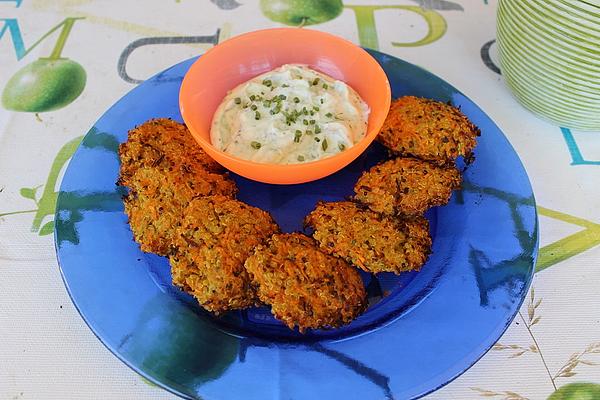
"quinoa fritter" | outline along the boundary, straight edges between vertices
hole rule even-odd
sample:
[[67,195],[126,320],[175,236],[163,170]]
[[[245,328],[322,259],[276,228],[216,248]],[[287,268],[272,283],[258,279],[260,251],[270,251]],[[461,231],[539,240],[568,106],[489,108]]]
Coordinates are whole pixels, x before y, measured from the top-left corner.
[[234,309],[243,309],[257,304],[258,300],[248,274],[244,267],[244,262],[250,255],[256,246],[265,241],[280,229],[267,212],[230,198],[218,195],[198,198],[192,201],[185,210],[183,220],[177,231],[177,235],[174,242],[177,250],[170,258],[172,271],[173,283],[194,296],[203,307],[209,311],[218,314]]
[[432,241],[429,232],[429,223],[423,216],[410,219],[399,219],[382,215],[361,207],[355,203],[346,201],[341,202],[318,203],[315,209],[305,218],[305,223],[315,229],[313,236],[319,244],[322,251],[343,258],[348,262],[368,272],[376,273],[383,272],[392,272],[397,274],[401,272],[420,269],[430,254]]
[[129,194],[124,197],[125,209],[134,238],[139,244],[142,251],[165,255],[170,253],[175,230],[183,217],[183,210],[189,202],[198,197],[216,194],[232,197],[238,192],[234,182],[224,175],[206,172],[188,173],[181,171],[181,173],[166,173],[160,170],[150,168],[137,171],[131,184]]
[[446,204],[450,198],[452,191],[459,188],[461,184],[461,176],[458,170],[453,166],[437,166],[428,162],[411,158],[396,158],[376,165],[360,177],[354,188],[356,200],[366,205],[373,211],[389,215],[397,214],[410,215],[421,215],[429,208]]
[[349,323],[366,308],[366,293],[359,273],[343,260],[323,253],[318,249],[314,240],[300,233],[274,235],[267,244],[258,246],[253,255],[246,260],[245,267],[255,283],[260,300],[271,306],[273,315],[282,321],[292,330],[297,325],[301,333],[310,328],[314,329],[340,326]]
[[463,156],[468,163],[472,160],[472,152],[476,144],[476,137],[480,135],[480,130],[458,109],[448,104],[429,99],[406,96],[393,101],[388,115],[378,136],[378,141],[394,152],[402,156],[411,156],[441,164],[452,163],[458,156]]
[[192,170],[200,170],[218,173],[224,172],[224,168],[205,153],[196,142],[185,125],[166,118],[158,118],[149,120],[129,131],[127,141],[119,145],[119,156],[121,161],[120,180],[124,186],[129,186],[131,177],[140,169],[157,168],[164,170],[179,170],[183,169]]
[[125,210],[135,239],[143,251],[165,255],[169,254],[175,229],[179,225],[184,207],[195,197],[217,194],[233,197],[238,192],[235,184],[226,174],[216,173],[221,169],[193,140],[184,125],[165,119],[158,119],[149,121],[130,131],[128,141],[120,145],[119,154],[121,161],[120,175],[118,184],[129,188],[129,194],[124,198]]

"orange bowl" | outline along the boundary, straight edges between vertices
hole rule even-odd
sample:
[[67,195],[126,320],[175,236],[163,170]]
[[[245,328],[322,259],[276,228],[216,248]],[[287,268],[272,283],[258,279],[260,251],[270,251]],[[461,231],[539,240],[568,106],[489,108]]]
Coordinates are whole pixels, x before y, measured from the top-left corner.
[[[312,181],[329,175],[343,168],[363,153],[376,137],[388,113],[391,100],[391,91],[386,75],[376,60],[363,49],[344,39],[330,34],[304,28],[277,28],[251,32],[230,39],[216,46],[203,55],[190,67],[183,80],[180,91],[180,110],[185,122],[195,139],[211,157],[231,171],[252,180],[274,184],[294,184]],[[215,148],[210,142],[210,131],[213,115],[228,91],[258,75],[288,63],[300,63],[344,82],[356,90],[370,108],[366,135],[360,142],[342,152],[330,157],[311,162],[288,165],[259,163],[233,156]]]

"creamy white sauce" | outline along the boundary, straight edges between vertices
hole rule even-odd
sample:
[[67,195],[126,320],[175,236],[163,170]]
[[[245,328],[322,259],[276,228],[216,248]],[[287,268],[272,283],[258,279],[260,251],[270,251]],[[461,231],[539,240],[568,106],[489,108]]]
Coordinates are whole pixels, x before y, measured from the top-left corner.
[[289,164],[313,161],[331,156],[347,149],[361,140],[366,135],[369,107],[351,87],[326,75],[299,64],[288,64],[256,77],[238,86],[229,92],[214,114],[211,129],[211,142],[217,149],[241,158],[262,163]]

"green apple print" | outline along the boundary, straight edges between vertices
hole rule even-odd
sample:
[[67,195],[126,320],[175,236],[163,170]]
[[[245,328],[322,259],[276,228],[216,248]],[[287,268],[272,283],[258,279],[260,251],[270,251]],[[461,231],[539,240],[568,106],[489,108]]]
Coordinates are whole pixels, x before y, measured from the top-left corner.
[[15,73],[7,83],[2,94],[2,104],[8,110],[24,112],[45,112],[59,109],[73,102],[82,92],[86,83],[86,73],[83,67],[75,61],[61,57],[61,53],[71,30],[74,21],[65,25],[49,58],[41,58],[27,65]]
[[548,400],[595,400],[600,399],[600,384],[578,382],[580,383],[573,383],[563,386],[556,391],[548,397]]
[[79,96],[85,87],[86,79],[86,73],[80,64],[68,59],[62,59],[41,58],[27,65],[16,73],[8,82],[2,95],[2,104],[6,109],[24,112],[45,112],[59,109],[69,104]]
[[343,4],[341,0],[260,0],[260,7],[264,15],[273,21],[292,26],[311,25],[323,23],[333,19],[340,15],[343,9]]

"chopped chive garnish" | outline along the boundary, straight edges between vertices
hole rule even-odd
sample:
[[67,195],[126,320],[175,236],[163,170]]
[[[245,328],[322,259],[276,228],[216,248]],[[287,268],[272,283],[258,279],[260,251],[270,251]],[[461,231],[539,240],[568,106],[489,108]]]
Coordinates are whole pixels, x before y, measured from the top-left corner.
[[300,131],[296,131],[294,138],[294,142],[297,143],[299,143],[302,135],[302,132],[298,133]]
[[261,143],[256,141],[252,141],[250,144],[252,148],[256,149],[260,149],[262,145],[261,144]]
[[302,155],[298,155],[297,158],[297,160],[301,162],[305,160],[304,156]]
[[320,109],[318,106],[313,106],[313,110],[318,112]]
[[255,120],[259,120],[261,118],[261,114],[257,111],[255,113]]
[[322,143],[322,147],[323,151],[326,151],[328,147],[327,139],[324,139]]
[[328,89],[328,84],[327,83],[323,83],[322,87],[324,88],[322,89]]
[[320,142],[321,139],[320,138],[315,136],[314,139],[316,142]]
[[317,122],[315,120],[311,120],[308,122],[312,125],[313,125]]
[[286,95],[282,94],[280,94],[279,97],[281,100],[285,100],[287,97]]
[[306,130],[305,134],[306,133],[307,135],[311,135],[314,133],[310,130]]
[[324,104],[324,100],[322,97],[320,100],[321,105],[322,104]]
[[321,129],[320,126],[316,125],[318,126],[315,126],[315,133],[317,134],[321,133]]
[[234,99],[234,103],[239,105],[240,103],[241,105],[241,98],[237,97]]
[[333,114],[330,112],[326,113],[325,116],[329,118],[333,117]]
[[340,151],[344,151],[346,147],[344,143],[340,143],[339,142],[338,147]]
[[289,126],[290,124],[295,122],[295,119],[293,115],[289,113],[289,111],[287,108],[283,113],[286,119],[286,122]]
[[312,115],[313,117],[315,113],[312,109],[310,112],[311,117]]
[[271,106],[271,100],[267,100],[263,102],[263,107],[267,108]]
[[302,133],[302,131],[300,130],[296,130],[295,133],[295,135],[301,135]]
[[287,84],[283,84],[282,87],[285,88],[289,87],[289,85]]
[[250,106],[251,110],[255,111],[257,110],[257,106],[254,104],[253,104]]
[[316,85],[318,84],[320,79],[318,77],[313,80],[312,85]]
[[268,87],[270,87],[272,85],[272,81],[270,80],[263,80],[262,84]]
[[256,97],[255,95],[252,95],[248,97],[251,99],[249,100],[253,101],[257,98]]
[[300,101],[301,100],[297,97],[294,97],[293,99],[294,103],[299,103]]
[[308,120],[303,120],[303,124],[306,125],[310,124],[309,123]]

